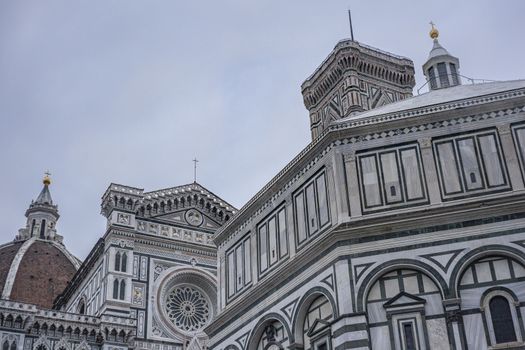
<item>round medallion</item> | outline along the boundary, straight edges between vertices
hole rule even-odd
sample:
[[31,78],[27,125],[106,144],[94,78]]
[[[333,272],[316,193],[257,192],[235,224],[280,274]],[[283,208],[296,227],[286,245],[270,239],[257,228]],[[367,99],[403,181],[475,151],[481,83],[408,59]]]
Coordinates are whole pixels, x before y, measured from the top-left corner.
[[165,306],[168,317],[173,324],[178,328],[184,331],[191,332],[202,330],[207,324],[210,319],[210,304],[204,294],[199,290],[190,286],[177,286],[171,290],[167,297]]
[[197,226],[201,225],[203,221],[203,217],[201,213],[193,209],[189,210],[188,210],[185,215],[186,220],[190,225]]

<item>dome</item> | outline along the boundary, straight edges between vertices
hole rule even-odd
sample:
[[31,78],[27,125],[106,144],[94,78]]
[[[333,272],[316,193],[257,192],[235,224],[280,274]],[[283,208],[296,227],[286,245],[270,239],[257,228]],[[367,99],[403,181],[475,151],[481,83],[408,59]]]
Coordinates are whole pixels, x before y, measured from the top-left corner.
[[59,243],[47,240],[40,240],[35,237],[30,239],[6,244],[0,247],[0,288],[2,292],[1,299],[5,299],[34,304],[46,308],[52,308],[54,300],[65,288],[76,272],[79,266],[79,261],[72,255]]

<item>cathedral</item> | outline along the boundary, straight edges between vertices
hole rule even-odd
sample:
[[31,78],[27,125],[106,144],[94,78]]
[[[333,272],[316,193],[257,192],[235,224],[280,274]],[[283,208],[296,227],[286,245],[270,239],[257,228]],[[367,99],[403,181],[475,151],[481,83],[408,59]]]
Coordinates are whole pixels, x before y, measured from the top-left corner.
[[460,74],[460,61],[440,45],[436,27],[429,31],[433,46],[423,67],[428,92],[414,96],[415,70],[412,60],[348,39],[338,42],[325,60],[300,87],[309,117],[312,141],[239,210],[197,182],[153,191],[111,183],[101,198],[101,213],[107,220],[106,230],[83,262],[68,251],[58,231],[59,210],[51,195],[51,177],[44,176],[42,191],[26,210],[26,226],[18,231],[13,241],[0,246],[0,350],[285,350],[340,350],[349,349],[408,350],[525,349],[525,80],[474,83]]

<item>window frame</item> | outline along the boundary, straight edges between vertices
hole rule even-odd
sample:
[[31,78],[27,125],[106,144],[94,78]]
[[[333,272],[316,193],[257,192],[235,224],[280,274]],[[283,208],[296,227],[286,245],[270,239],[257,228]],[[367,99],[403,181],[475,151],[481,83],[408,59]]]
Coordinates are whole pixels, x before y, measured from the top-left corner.
[[[243,237],[225,252],[225,260],[226,299],[228,303],[235,299],[245,291],[252,285],[253,281],[252,271],[253,267],[250,255],[246,255],[246,241],[251,252],[252,248],[251,241],[251,232],[247,232]],[[242,286],[238,289],[237,252],[236,254],[237,249],[241,249],[242,263]],[[230,280],[229,276],[230,270],[230,265],[229,256],[233,255],[233,286],[230,285]],[[246,265],[247,258],[249,258],[249,273],[247,273]],[[251,278],[248,282],[246,278],[248,276]]]
[[[257,256],[257,268],[258,276],[260,277],[264,276],[274,269],[284,261],[288,259],[290,254],[288,219],[287,208],[286,203],[282,203],[273,211],[259,222],[256,226]],[[276,253],[276,260],[272,263],[270,240],[270,221],[275,221]],[[266,265],[265,269],[262,269],[262,259],[261,232],[261,228],[265,228],[266,241]],[[286,253],[282,255],[281,236],[281,230],[282,224],[279,218],[281,213],[284,213],[284,225],[285,229],[284,233],[285,239]]]
[[[365,214],[414,206],[428,204],[429,202],[428,187],[426,180],[426,176],[419,144],[413,142],[390,146],[363,150],[356,152],[356,162],[361,211]],[[373,157],[374,159],[377,182],[380,200],[380,204],[368,205],[368,201],[365,188],[363,168],[361,162],[363,158]],[[399,187],[399,194],[400,199],[388,202],[388,191],[391,189],[386,187],[385,176],[383,169],[382,156],[388,154],[393,153],[396,167]],[[419,179],[419,190],[421,194],[419,197],[409,198],[409,192],[407,178],[407,173],[405,170],[405,164],[403,160],[403,153],[409,151],[413,151],[416,159]]]
[[[482,297],[481,306],[484,326],[488,341],[490,341],[490,346],[499,346],[503,344],[510,344],[523,342],[523,335],[521,331],[519,312],[519,306],[516,306],[517,300],[512,292],[503,287],[496,287],[486,291]],[[493,322],[490,307],[490,301],[497,296],[503,297],[508,301],[514,329],[516,337],[516,341],[504,343],[497,343],[493,326]]]
[[[507,191],[512,189],[510,182],[509,175],[499,134],[495,128],[490,128],[442,137],[439,137],[432,140],[432,145],[435,165],[438,177],[438,181],[442,200],[445,201],[489,194],[503,191]],[[467,139],[472,139],[480,174],[480,181],[482,185],[480,188],[468,188],[466,171],[459,147],[459,142]],[[496,148],[497,159],[500,169],[503,181],[502,185],[490,185],[487,169],[481,147],[481,143],[480,139],[487,136],[492,137]],[[447,192],[445,182],[445,178],[440,155],[439,147],[444,144],[451,144],[453,150],[455,161],[455,168],[459,178],[460,190],[457,191]]]
[[[314,238],[322,234],[327,228],[331,227],[332,221],[332,217],[330,205],[330,196],[327,173],[325,169],[323,168],[312,176],[301,185],[292,195],[293,234],[296,246],[296,251],[300,251],[306,244]],[[310,233],[310,229],[308,223],[308,212],[306,190],[312,184],[314,188],[314,201],[317,224],[317,228],[314,233]],[[322,177],[324,176],[324,188],[326,203],[327,221],[322,227],[320,222],[321,218],[319,206],[319,198],[317,184],[317,179]],[[304,236],[305,237],[301,242],[299,239],[299,222],[297,204],[297,197],[302,196],[303,220],[303,225],[305,229]]]
[[[522,140],[519,138],[518,131],[523,129],[525,133],[525,123],[517,123],[519,124],[515,124],[511,125],[512,134],[514,145],[520,166],[521,173],[522,177],[522,179],[525,183],[525,135]],[[520,146],[520,140],[522,141],[524,146],[523,149]]]

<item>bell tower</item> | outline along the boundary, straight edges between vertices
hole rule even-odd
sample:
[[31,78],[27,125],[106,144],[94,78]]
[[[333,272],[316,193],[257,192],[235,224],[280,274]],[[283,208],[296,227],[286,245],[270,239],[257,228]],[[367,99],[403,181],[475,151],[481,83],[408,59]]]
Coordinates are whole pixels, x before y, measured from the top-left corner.
[[410,59],[377,49],[351,39],[346,39],[339,42],[328,56],[312,75],[305,80],[301,87],[304,103],[309,112],[312,140],[317,139],[332,122],[358,113],[376,108],[386,104],[398,101],[412,96],[415,83],[414,74],[414,64]]

